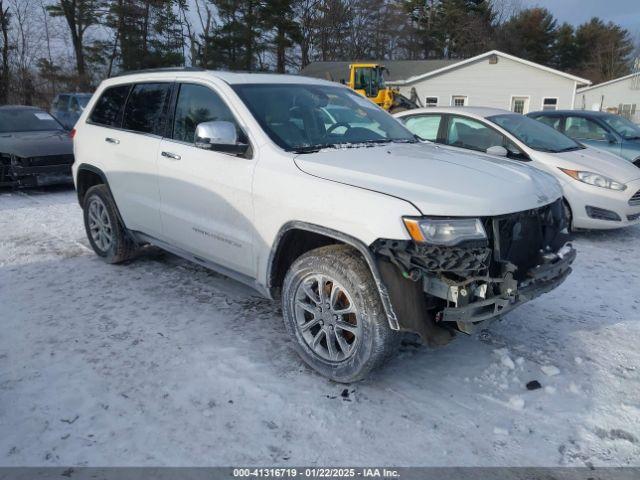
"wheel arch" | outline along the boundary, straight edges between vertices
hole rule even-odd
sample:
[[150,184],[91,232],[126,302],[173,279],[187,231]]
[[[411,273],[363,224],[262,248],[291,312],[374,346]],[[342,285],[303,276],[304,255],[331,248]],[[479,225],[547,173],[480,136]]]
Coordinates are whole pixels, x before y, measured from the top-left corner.
[[286,273],[293,262],[303,254],[318,247],[334,244],[345,244],[357,250],[368,266],[374,280],[391,329],[396,330],[400,329],[387,289],[384,283],[376,261],[370,249],[360,240],[350,235],[322,226],[301,221],[290,221],[281,227],[277,235],[270,253],[267,268],[267,287],[272,297],[276,297],[278,292],[282,285]]
[[76,176],[76,190],[80,206],[83,207],[84,199],[87,191],[93,186],[102,184],[105,185],[113,201],[118,219],[126,230],[127,228],[119,209],[117,202],[111,190],[106,174],[99,168],[90,164],[83,163],[78,166]]
[[77,167],[76,182],[76,190],[79,202],[82,208],[85,195],[89,188],[96,185],[103,184],[109,187],[107,178],[103,171],[93,165],[82,163]]

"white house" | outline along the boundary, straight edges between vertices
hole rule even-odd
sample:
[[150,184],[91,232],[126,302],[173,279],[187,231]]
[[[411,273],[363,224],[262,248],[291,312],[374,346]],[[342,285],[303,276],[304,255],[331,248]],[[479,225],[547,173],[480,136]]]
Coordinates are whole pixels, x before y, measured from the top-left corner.
[[[463,59],[400,61],[366,61],[385,65],[389,72],[385,80],[388,85],[398,87],[404,96],[416,99],[424,106],[483,106],[501,108],[523,113],[545,109],[572,109],[577,87],[591,85],[588,80],[498,51],[493,50],[471,58]],[[299,72],[303,75],[332,79],[338,81],[348,78],[349,64],[354,62],[314,62]]]
[[636,72],[622,77],[599,84],[579,89],[578,89],[575,101],[573,105],[575,109],[604,111],[609,111],[613,113],[620,113],[635,122],[640,124],[640,73]]
[[588,80],[495,50],[471,58],[455,62],[449,65],[402,80],[388,81],[389,85],[397,86],[405,96],[416,95],[425,106],[482,106],[506,109],[525,114],[531,111],[554,109],[569,109],[573,107],[575,94],[578,87],[592,84]]

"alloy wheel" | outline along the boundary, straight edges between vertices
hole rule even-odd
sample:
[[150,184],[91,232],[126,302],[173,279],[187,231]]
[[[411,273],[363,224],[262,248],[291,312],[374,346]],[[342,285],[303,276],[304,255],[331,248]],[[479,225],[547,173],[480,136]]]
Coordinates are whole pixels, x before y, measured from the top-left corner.
[[102,200],[98,196],[93,196],[90,200],[88,207],[88,220],[90,233],[93,240],[96,245],[101,251],[106,252],[108,251],[113,243],[113,230],[106,206]]
[[294,298],[295,319],[298,330],[308,347],[317,355],[323,359],[333,362],[340,362],[347,359],[355,352],[361,336],[361,325],[359,313],[350,295],[344,287],[334,280],[325,275],[314,273],[305,277],[298,285]]

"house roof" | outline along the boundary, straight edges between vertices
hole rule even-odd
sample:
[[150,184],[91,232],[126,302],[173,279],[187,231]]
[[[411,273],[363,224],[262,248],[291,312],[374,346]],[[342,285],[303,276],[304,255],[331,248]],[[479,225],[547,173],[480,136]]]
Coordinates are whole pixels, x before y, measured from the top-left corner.
[[431,72],[461,62],[461,60],[438,59],[440,60],[377,60],[322,62],[314,62],[306,66],[300,71],[300,75],[331,80],[338,82],[343,79],[348,82],[349,70],[349,65],[355,63],[374,63],[384,65],[388,70],[385,75],[385,80],[392,82],[400,81],[423,74],[426,72]]
[[398,85],[405,85],[433,76],[440,74],[445,72],[488,57],[492,55],[500,56],[521,63],[525,65],[543,70],[547,72],[567,78],[583,85],[591,85],[591,81],[533,62],[496,50],[492,50],[464,60],[455,61],[448,65],[443,66],[442,68],[434,69],[416,76],[409,77],[405,79],[396,81],[390,80],[390,83]]
[[576,93],[581,93],[590,90],[600,87],[601,87],[631,78],[635,75],[640,75],[640,73],[636,72],[624,76],[594,85],[578,89]]

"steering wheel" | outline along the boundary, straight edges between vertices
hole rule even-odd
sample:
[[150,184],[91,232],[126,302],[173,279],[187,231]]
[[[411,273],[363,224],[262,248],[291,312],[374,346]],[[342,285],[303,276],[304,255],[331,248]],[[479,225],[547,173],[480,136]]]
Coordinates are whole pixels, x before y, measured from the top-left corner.
[[331,134],[335,129],[341,127],[345,127],[346,129],[343,135],[344,135],[352,128],[350,124],[346,122],[336,122],[336,123],[330,126],[326,131],[327,134]]

